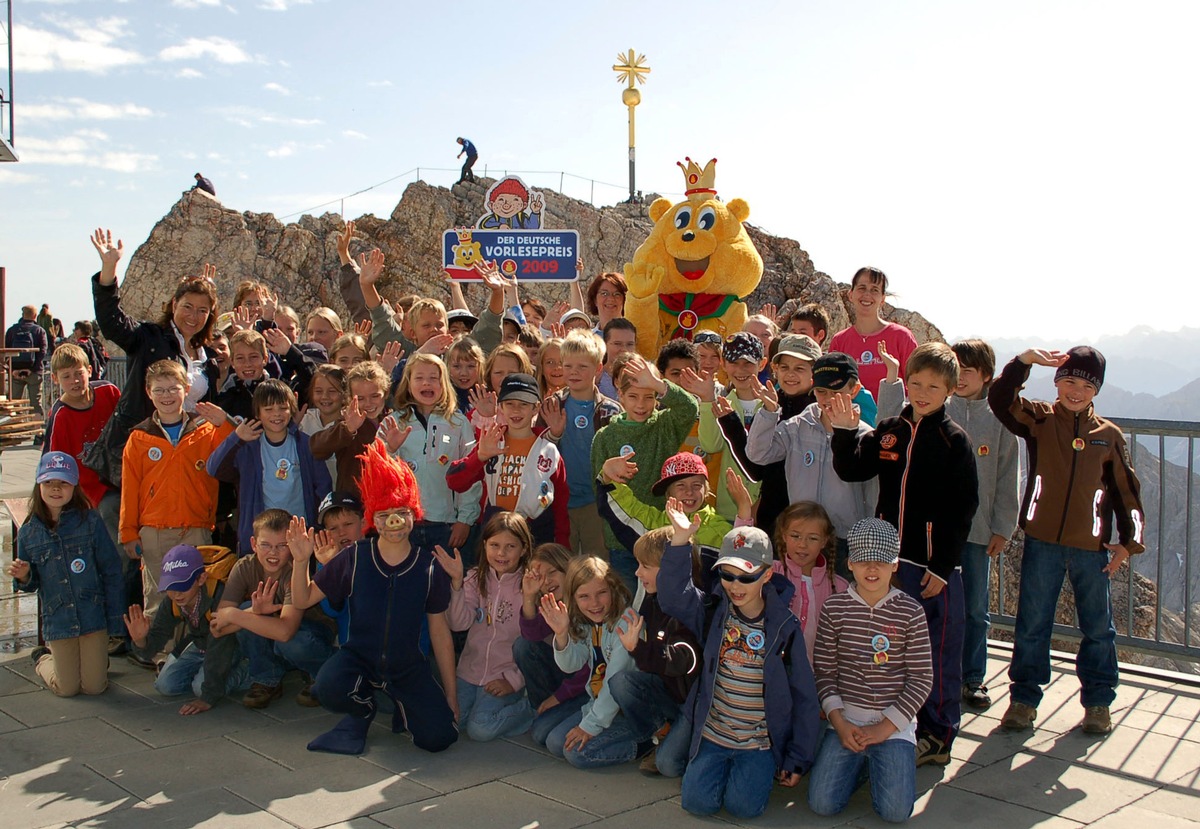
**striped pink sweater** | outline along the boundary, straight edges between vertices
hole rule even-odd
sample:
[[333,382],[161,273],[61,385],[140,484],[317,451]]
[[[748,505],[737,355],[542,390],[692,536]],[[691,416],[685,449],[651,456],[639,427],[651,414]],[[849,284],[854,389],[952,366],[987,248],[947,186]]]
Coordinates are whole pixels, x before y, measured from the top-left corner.
[[825,713],[849,706],[881,713],[902,732],[909,728],[932,688],[932,667],[931,648],[924,611],[919,603],[895,587],[874,607],[867,606],[853,585],[849,590],[829,597],[822,608],[814,651],[814,672],[819,699]]

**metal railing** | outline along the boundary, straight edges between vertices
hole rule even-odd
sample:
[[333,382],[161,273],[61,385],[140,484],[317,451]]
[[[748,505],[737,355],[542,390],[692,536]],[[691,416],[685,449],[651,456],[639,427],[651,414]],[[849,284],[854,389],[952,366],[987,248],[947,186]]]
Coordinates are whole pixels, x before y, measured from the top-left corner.
[[[1132,558],[1113,586],[1114,612],[1118,647],[1124,650],[1184,662],[1200,663],[1200,637],[1194,637],[1193,603],[1200,599],[1197,583],[1200,572],[1192,562],[1198,547],[1194,537],[1199,529],[1194,522],[1196,442],[1200,437],[1200,423],[1190,422],[1111,418],[1125,432],[1134,468],[1140,480],[1145,522],[1145,552]],[[993,594],[997,602],[991,607],[993,627],[1012,631],[1016,616],[1002,611],[1015,607],[1016,598],[1006,592],[1004,574],[1006,570],[1003,552],[995,566],[998,588]],[[1144,579],[1153,583],[1153,623],[1148,630],[1136,621],[1149,609],[1138,600],[1145,597]],[[1054,638],[1077,642],[1081,637],[1077,629],[1067,624],[1054,624]],[[1170,631],[1165,630],[1164,622],[1172,622]]]

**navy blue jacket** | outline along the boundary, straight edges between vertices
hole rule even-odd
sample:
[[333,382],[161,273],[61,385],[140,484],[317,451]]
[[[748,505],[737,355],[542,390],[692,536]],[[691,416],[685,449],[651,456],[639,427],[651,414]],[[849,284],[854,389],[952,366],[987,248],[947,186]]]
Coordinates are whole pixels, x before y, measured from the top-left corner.
[[[207,472],[219,480],[238,485],[238,524],[239,554],[250,555],[254,519],[265,509],[262,484],[263,470],[261,451],[257,441],[245,442],[234,431],[213,452],[207,462]],[[305,519],[309,527],[317,524],[317,513],[320,502],[332,489],[332,482],[326,464],[315,460],[309,448],[307,435],[301,432],[295,424],[291,424],[288,431],[296,441],[302,481],[305,506]]]
[[[764,587],[767,651],[764,663],[763,690],[767,728],[777,769],[804,774],[811,768],[816,753],[820,710],[812,669],[808,661],[799,621],[788,608],[795,588],[786,577],[776,573]],[[658,601],[662,610],[688,627],[705,644],[701,677],[691,688],[685,709],[692,712],[693,731],[689,759],[696,756],[712,702],[725,621],[732,608],[718,580],[709,594],[693,585],[691,547],[669,545],[664,553],[658,578]]]
[[18,531],[16,546],[18,559],[29,562],[31,569],[29,581],[23,584],[14,582],[15,588],[28,592],[38,592],[44,639],[48,641],[75,638],[105,629],[110,636],[123,636],[124,591],[121,558],[97,511],[63,510],[56,529],[50,530],[34,515]]

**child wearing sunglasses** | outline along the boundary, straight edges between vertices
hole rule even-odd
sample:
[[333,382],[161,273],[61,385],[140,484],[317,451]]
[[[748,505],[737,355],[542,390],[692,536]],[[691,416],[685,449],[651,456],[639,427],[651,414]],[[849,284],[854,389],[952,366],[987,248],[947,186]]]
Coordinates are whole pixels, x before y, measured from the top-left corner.
[[723,808],[738,819],[762,815],[775,780],[792,788],[812,765],[818,732],[819,712],[816,690],[799,623],[788,608],[795,588],[784,576],[772,573],[773,552],[767,534],[754,527],[736,527],[723,538],[715,569],[720,579],[707,594],[693,584],[691,543],[701,523],[698,516],[687,517],[679,501],[671,497],[665,509],[674,532],[662,559],[657,585],[660,608],[686,625],[704,645],[703,674],[691,690],[684,709],[693,712],[693,730],[688,763],[682,782],[682,806],[692,814],[711,815]]

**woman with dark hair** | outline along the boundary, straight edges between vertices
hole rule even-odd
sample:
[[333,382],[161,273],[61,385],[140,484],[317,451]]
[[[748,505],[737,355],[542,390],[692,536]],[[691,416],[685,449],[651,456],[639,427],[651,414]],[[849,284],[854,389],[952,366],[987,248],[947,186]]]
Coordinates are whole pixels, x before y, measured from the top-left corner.
[[586,311],[597,318],[596,332],[600,334],[611,319],[624,317],[625,298],[628,290],[624,275],[614,272],[604,272],[595,277],[589,286],[586,297]]
[[135,321],[122,310],[115,269],[124,249],[120,240],[114,245],[110,231],[97,229],[90,239],[101,258],[102,270],[92,278],[95,311],[102,334],[125,351],[127,363],[125,386],[115,412],[99,438],[84,458],[85,463],[112,485],[120,487],[122,451],[130,430],[154,411],[144,386],[146,370],[155,361],[167,359],[181,363],[187,371],[191,387],[185,406],[190,412],[200,400],[212,400],[216,395],[218,371],[214,356],[204,349],[219,311],[216,289],[212,276],[216,269],[206,265],[202,276],[185,277],[181,280],[157,321]]

